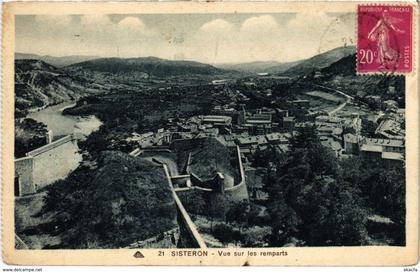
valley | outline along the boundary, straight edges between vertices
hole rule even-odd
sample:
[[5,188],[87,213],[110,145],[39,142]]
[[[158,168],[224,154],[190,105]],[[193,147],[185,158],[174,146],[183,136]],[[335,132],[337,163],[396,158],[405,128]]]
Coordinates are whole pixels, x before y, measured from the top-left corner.
[[[54,218],[49,223],[58,239],[53,248],[103,248],[141,246],[153,240],[169,246],[185,246],[181,241],[186,235],[176,218],[172,192],[177,195],[208,246],[220,247],[224,246],[239,247],[401,245],[406,243],[401,233],[406,223],[400,219],[404,209],[404,144],[400,137],[405,137],[405,81],[403,77],[357,77],[354,72],[354,47],[335,49],[295,63],[279,63],[214,66],[188,61],[172,61],[149,57],[122,59],[117,58],[93,59],[58,68],[39,60],[17,60],[16,105],[16,118],[31,118],[46,124],[57,135],[74,134],[76,128],[87,137],[78,142],[83,158],[81,165],[67,177],[43,189],[44,206],[37,215]],[[35,221],[17,231],[22,236],[51,235],[51,231],[40,228]],[[168,188],[162,165],[176,170],[177,179],[172,179],[173,192]],[[390,134],[388,130],[390,122],[398,128]],[[167,243],[179,234],[180,242]],[[379,232],[370,226],[383,224]],[[386,224],[380,222],[377,218],[389,219]],[[39,112],[33,111],[38,107],[46,107]],[[53,245],[42,245],[37,242],[37,247],[48,247]]]

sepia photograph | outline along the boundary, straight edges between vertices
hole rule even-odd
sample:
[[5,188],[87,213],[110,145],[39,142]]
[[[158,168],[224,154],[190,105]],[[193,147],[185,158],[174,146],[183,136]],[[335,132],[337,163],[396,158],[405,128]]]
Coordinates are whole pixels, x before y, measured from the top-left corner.
[[14,14],[13,83],[13,182],[9,191],[13,212],[14,250],[28,253],[37,251],[118,249],[129,250],[131,258],[145,258],[148,249],[193,249],[177,251],[158,251],[173,257],[223,257],[210,249],[277,249],[257,256],[286,257],[290,248],[403,248],[407,246],[406,156],[406,104],[409,86],[407,77],[416,73],[415,54],[413,47],[413,5],[397,9],[384,5],[366,6],[353,4],[354,9],[338,10],[319,9],[246,12],[137,12],[49,14]]

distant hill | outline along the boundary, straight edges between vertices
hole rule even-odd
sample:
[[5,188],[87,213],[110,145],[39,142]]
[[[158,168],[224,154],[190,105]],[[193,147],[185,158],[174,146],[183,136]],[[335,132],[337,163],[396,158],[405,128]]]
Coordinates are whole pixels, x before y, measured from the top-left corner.
[[147,57],[143,58],[104,58],[87,61],[71,65],[67,68],[71,70],[76,69],[88,70],[96,72],[103,72],[115,74],[124,73],[131,73],[135,72],[152,76],[162,77],[190,75],[214,75],[227,73],[225,71],[217,68],[210,65],[192,61],[174,61],[162,59],[154,57]]
[[241,63],[234,63],[216,64],[215,66],[222,69],[227,69],[248,73],[261,73],[266,72],[267,69],[280,65],[281,65],[281,63],[276,61],[255,61],[257,62]]
[[299,63],[301,61],[283,63],[275,61],[259,61],[255,62],[244,63],[228,64],[224,64],[214,65],[217,67],[223,69],[235,70],[236,71],[248,73],[268,73],[275,74],[282,73],[291,67]]
[[300,61],[288,62],[284,63],[280,63],[279,65],[268,68],[265,72],[272,74],[281,74],[288,70],[289,69],[297,65],[303,61],[298,60]]
[[327,67],[326,67],[320,70],[324,74],[332,74],[336,75],[347,76],[356,75],[356,68],[355,70],[356,64],[356,54],[352,54],[347,56],[346,56],[333,63]]
[[77,55],[58,57],[51,56],[47,55],[41,56],[36,54],[16,53],[15,54],[15,60],[30,59],[36,60],[40,60],[47,63],[57,67],[62,67],[81,62],[99,58],[100,57],[94,56],[81,56]]
[[320,54],[305,60],[304,60],[288,69],[283,73],[286,75],[306,75],[312,73],[310,72],[318,71],[329,66],[333,63],[343,58],[353,54],[357,51],[354,46],[349,46],[347,47],[340,47]]
[[223,69],[228,69],[248,73],[268,73],[273,74],[296,75],[307,75],[314,71],[318,71],[341,59],[342,58],[354,54],[356,50],[354,46],[350,46],[348,47],[340,47],[317,55],[308,59],[292,62],[287,62],[283,63],[275,61],[268,61],[244,63],[232,64],[220,64],[216,66]]
[[30,109],[68,101],[77,99],[88,94],[101,91],[92,87],[92,84],[80,77],[73,77],[61,69],[39,60],[15,60],[15,110],[16,116],[25,115],[25,112]]

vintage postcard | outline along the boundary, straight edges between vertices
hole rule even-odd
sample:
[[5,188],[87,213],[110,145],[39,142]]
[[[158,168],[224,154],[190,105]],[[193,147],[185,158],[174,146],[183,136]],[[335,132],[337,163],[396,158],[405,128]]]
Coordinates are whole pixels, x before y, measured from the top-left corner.
[[253,266],[338,265],[391,266],[412,265],[418,262],[419,81],[418,44],[419,39],[418,6],[416,2],[319,2],[128,2],[120,3],[92,2],[11,2],[3,4],[2,177],[2,217],[3,259],[7,264],[45,265],[236,265]]

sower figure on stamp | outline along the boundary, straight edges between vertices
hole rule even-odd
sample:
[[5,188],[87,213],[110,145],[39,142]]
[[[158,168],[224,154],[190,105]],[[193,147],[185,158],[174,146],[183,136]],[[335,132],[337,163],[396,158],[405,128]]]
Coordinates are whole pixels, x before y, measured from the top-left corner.
[[393,31],[399,33],[404,33],[405,31],[398,28],[396,24],[403,20],[389,16],[388,12],[386,9],[382,14],[382,18],[379,19],[377,23],[368,34],[368,39],[372,41],[377,41],[378,49],[378,57],[377,62],[380,63],[382,68],[387,67],[389,64],[393,66],[398,65],[398,61],[399,55],[398,51],[391,47],[390,42],[390,32]]

